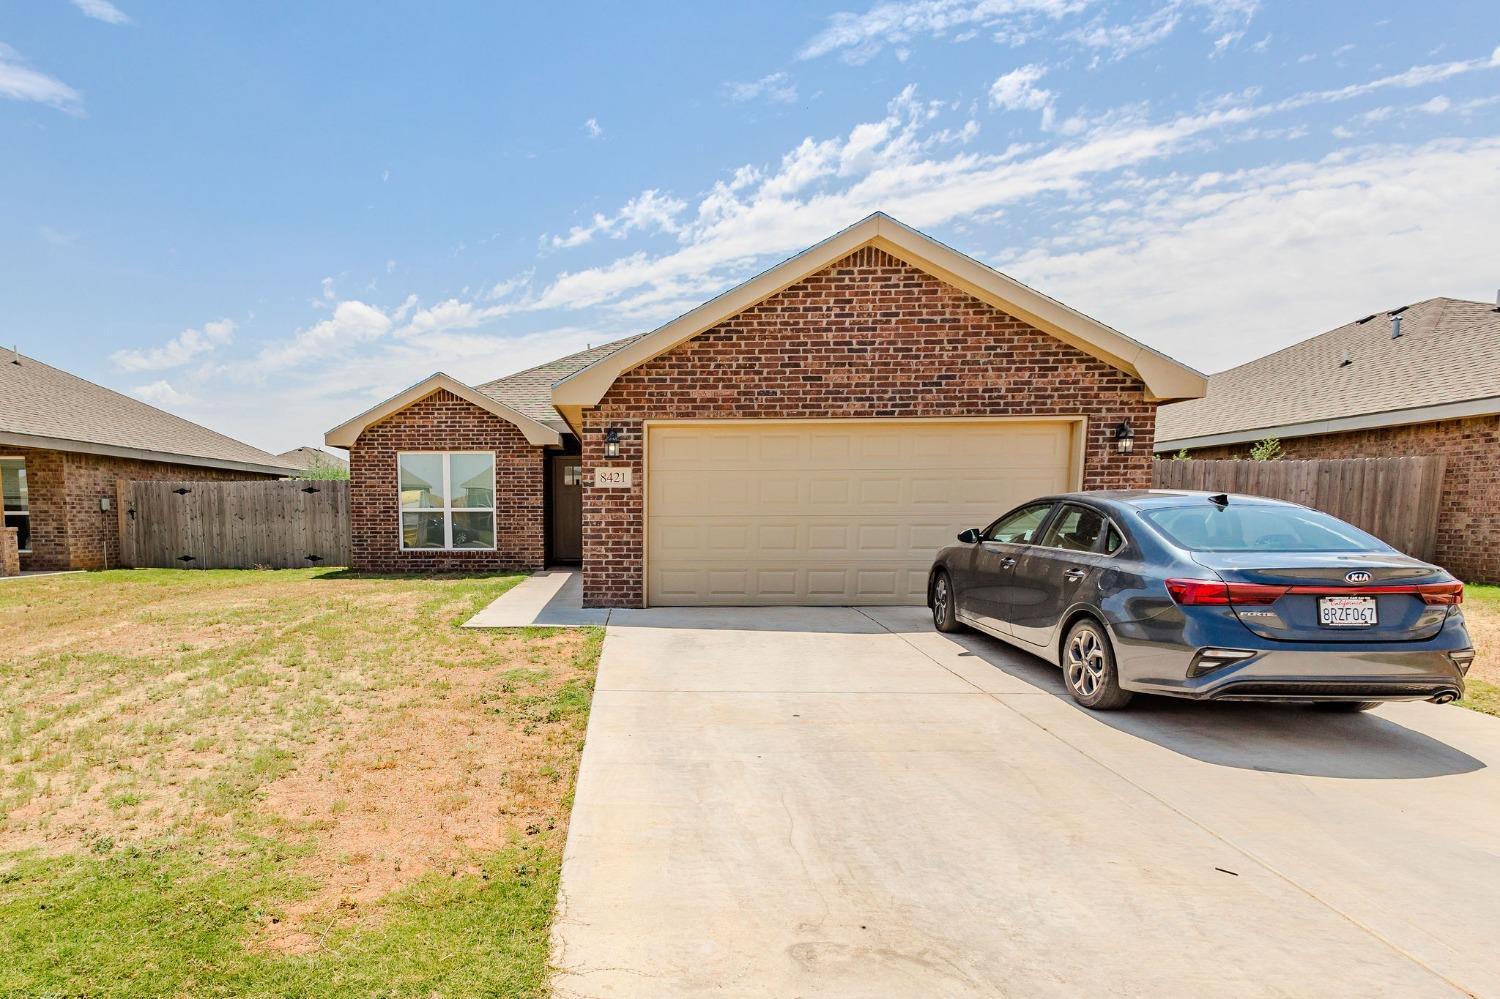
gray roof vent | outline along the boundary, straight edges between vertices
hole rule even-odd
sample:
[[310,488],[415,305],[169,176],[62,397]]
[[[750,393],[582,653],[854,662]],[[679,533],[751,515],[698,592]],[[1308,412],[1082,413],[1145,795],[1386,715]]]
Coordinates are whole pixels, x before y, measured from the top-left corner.
[[1391,319],[1391,336],[1393,340],[1402,336],[1402,331],[1401,327],[1402,321],[1402,316],[1400,311],[1392,312]]

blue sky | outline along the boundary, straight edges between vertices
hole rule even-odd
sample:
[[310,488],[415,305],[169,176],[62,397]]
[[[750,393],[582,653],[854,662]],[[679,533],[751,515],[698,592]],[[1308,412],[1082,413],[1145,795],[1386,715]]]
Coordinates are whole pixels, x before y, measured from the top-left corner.
[[161,0],[25,0],[0,10],[0,342],[274,451],[321,441],[322,431],[437,369],[477,382],[660,323],[874,210],[883,210],[1202,370],[1217,371],[1375,310],[1439,294],[1491,300],[1500,284],[1500,27],[1487,3],[1275,3],[1268,0],[893,0],[883,3],[505,5],[486,3],[174,3]]

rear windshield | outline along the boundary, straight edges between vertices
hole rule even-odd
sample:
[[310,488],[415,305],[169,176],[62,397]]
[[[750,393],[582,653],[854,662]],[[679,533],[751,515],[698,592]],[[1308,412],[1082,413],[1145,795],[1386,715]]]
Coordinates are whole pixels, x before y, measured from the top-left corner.
[[1231,505],[1221,508],[1206,501],[1199,505],[1154,509],[1141,511],[1144,518],[1179,546],[1194,551],[1219,552],[1274,551],[1289,552],[1346,552],[1391,550],[1385,543],[1336,518],[1311,510],[1286,507]]

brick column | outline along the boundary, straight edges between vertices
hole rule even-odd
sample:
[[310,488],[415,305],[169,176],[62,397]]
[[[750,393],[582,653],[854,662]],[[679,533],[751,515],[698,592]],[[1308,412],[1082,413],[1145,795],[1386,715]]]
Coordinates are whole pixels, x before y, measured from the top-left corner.
[[14,527],[0,528],[0,577],[16,576],[20,575],[20,562],[18,544],[18,529]]

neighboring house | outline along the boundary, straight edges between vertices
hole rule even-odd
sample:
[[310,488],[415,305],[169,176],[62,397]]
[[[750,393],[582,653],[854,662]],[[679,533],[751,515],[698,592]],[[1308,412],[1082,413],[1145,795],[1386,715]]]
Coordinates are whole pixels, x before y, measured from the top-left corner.
[[1212,377],[1206,397],[1162,407],[1158,415],[1156,451],[1164,455],[1187,449],[1195,459],[1245,457],[1254,441],[1278,438],[1288,459],[1443,455],[1446,459],[1435,560],[1470,582],[1500,583],[1500,310],[1488,303],[1446,298],[1435,298],[1366,317]]
[[1034,495],[1070,489],[1147,486],[1157,403],[1201,395],[1204,376],[879,213],[647,334],[608,344],[496,381],[471,386],[439,373],[327,433],[326,444],[350,449],[355,567],[375,571],[536,569],[551,561],[581,560],[585,604],[618,607],[670,604],[805,604],[922,603],[931,556],[961,529],[980,525]]
[[5,527],[17,527],[22,569],[98,569],[119,565],[119,513],[113,509],[117,480],[172,479],[188,480],[278,478],[291,471],[272,455],[23,355],[8,352],[0,355],[0,488],[3,493]]
[[347,472],[349,465],[347,459],[330,453],[320,448],[305,446],[284,452],[276,456],[277,461],[299,472],[305,473],[318,469],[333,469]]

